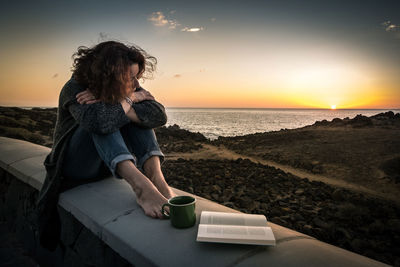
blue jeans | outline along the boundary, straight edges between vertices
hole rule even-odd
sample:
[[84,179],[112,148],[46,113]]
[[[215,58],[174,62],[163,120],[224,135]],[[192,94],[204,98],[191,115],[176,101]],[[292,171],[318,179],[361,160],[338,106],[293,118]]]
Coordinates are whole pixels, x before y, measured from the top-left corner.
[[164,160],[164,155],[161,151],[155,135],[154,130],[141,128],[132,123],[128,123],[115,132],[103,135],[89,132],[80,126],[76,129],[70,140],[63,164],[63,176],[69,179],[92,179],[100,176],[104,177],[111,174],[115,177],[120,179],[122,178],[116,171],[117,164],[122,161],[127,160],[131,160],[139,170],[143,171],[143,165],[147,159],[153,156],[159,156],[161,164]]

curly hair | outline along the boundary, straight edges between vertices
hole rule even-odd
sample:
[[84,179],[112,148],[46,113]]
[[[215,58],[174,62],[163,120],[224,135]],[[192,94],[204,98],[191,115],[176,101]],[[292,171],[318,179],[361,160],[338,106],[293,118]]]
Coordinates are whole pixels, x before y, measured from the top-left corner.
[[90,90],[96,98],[105,103],[109,103],[116,104],[122,97],[126,96],[126,91],[127,87],[132,87],[137,84],[137,81],[132,81],[128,69],[133,64],[138,64],[139,68],[137,79],[146,79],[150,77],[146,74],[152,74],[155,70],[157,62],[156,58],[148,54],[142,49],[135,45],[128,45],[115,41],[106,41],[98,44],[91,48],[84,46],[78,47],[78,51],[72,55],[73,61],[73,76],[76,81]]

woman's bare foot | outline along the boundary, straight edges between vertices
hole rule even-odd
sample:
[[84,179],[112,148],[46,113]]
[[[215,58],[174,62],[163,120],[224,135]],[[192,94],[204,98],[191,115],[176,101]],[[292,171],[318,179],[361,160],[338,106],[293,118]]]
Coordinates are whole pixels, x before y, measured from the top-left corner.
[[[144,213],[148,216],[155,218],[163,218],[163,216],[161,212],[162,205],[168,202],[168,199],[165,198],[149,180],[149,184],[147,185],[141,190],[140,189],[138,193],[136,193],[136,199],[137,203],[141,206],[144,211]],[[169,211],[167,206],[166,208],[168,212]]]
[[165,180],[165,179],[161,170],[160,161],[158,156],[152,156],[145,162],[143,168],[146,175],[156,187],[161,194],[166,198],[169,199],[175,196],[177,196],[176,195],[169,186]]
[[[161,212],[162,205],[169,201],[162,195],[151,181],[137,169],[133,162],[129,160],[125,160],[117,164],[117,171],[131,186],[136,195],[137,202],[143,209],[146,215],[155,218],[163,218],[163,214]],[[167,206],[167,211],[169,211],[168,208]]]
[[158,190],[165,198],[169,199],[175,196],[177,196],[176,195],[166,182],[164,178],[162,177],[152,177],[150,179]]

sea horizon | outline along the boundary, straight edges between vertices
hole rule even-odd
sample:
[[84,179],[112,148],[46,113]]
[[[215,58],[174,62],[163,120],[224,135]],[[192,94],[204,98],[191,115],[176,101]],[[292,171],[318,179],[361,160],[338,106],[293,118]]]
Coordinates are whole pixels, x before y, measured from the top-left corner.
[[[325,120],[330,121],[336,118],[342,119],[349,118],[351,119],[358,115],[371,116],[382,113],[391,111],[395,113],[399,113],[400,109],[332,109],[310,108],[212,108],[208,107],[204,108],[184,107],[167,107],[166,112],[168,119],[165,126],[177,125],[181,128],[193,132],[198,132],[202,134],[207,138],[211,140],[217,139],[220,136],[240,136],[250,134],[277,131],[284,129],[295,129],[314,124],[315,122]],[[22,106],[18,107],[28,110],[34,108],[57,108],[55,107],[41,107]]]
[[317,121],[325,120],[329,121],[335,118],[345,119],[346,117],[351,119],[358,115],[371,116],[381,113],[392,111],[394,113],[398,113],[400,109],[326,109],[304,108],[207,108],[166,108],[168,119],[166,126],[170,126],[175,124],[184,129],[194,132],[199,132],[211,140],[216,139],[220,136],[239,136],[263,132],[278,131],[284,129],[293,129],[302,127],[313,124]]
[[[264,108],[256,107],[164,107],[167,109],[215,109],[219,110],[223,109],[242,110],[330,110],[334,111],[343,110],[389,110],[387,111],[393,110],[400,111],[400,107],[396,108],[337,108],[333,109],[329,108],[313,108],[303,107],[305,108],[297,107],[262,107]],[[9,105],[0,105],[2,107],[16,107],[25,109],[40,108],[58,108],[58,106],[29,106]]]

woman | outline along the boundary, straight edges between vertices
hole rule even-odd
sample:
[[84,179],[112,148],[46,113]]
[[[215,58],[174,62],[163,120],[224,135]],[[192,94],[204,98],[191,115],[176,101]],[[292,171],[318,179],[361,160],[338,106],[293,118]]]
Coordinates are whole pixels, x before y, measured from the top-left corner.
[[59,238],[60,226],[56,207],[59,193],[74,186],[103,178],[110,174],[119,179],[125,179],[131,186],[136,195],[137,202],[143,209],[145,214],[154,218],[162,218],[161,209],[162,205],[175,195],[164,179],[160,166],[164,158],[152,129],[164,125],[166,121],[165,109],[160,103],[156,102],[153,96],[139,85],[138,80],[155,69],[156,59],[138,47],[125,45],[114,41],[107,41],[90,48],[80,47],[74,55],[73,75],[61,90],[52,150],[46,158],[44,163],[47,172],[45,181],[38,200],[38,224],[41,243],[46,247],[54,250]]

